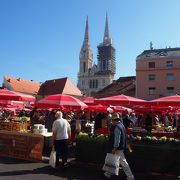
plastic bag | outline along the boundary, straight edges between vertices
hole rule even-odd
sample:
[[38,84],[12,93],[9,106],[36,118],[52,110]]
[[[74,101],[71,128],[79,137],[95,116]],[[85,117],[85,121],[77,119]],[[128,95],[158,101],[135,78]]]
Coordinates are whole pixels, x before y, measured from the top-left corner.
[[110,154],[112,153],[107,153],[105,160],[105,162],[103,166],[102,170],[108,172],[112,174],[117,175],[119,174],[119,159],[120,157],[116,155]]
[[54,168],[55,168],[56,162],[56,152],[54,148],[54,146],[51,151],[50,157],[49,160],[49,165]]

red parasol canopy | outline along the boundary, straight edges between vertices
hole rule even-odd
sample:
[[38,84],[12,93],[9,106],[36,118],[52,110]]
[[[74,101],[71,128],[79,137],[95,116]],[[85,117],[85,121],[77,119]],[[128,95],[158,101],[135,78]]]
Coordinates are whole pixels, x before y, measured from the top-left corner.
[[171,106],[149,106],[151,107],[145,106],[137,106],[133,107],[133,110],[137,112],[171,112],[176,110],[178,108],[174,108]]
[[85,99],[84,97],[82,101],[86,104],[89,105],[90,104],[94,104],[94,101],[97,99],[93,97],[85,97]]
[[107,106],[106,106],[100,104],[96,105],[88,106],[88,108],[87,109],[95,111],[108,112],[113,112],[113,109]]
[[128,111],[129,113],[133,111],[131,108],[129,108],[122,106],[110,106],[114,111],[115,112],[121,112]]
[[50,95],[42,99],[37,102],[36,102],[34,106],[36,106],[40,108],[64,108],[62,107],[73,109],[82,109],[87,108],[87,105],[78,99],[74,97],[69,95],[57,94],[55,95]]
[[99,103],[105,105],[118,105],[116,106],[121,105],[142,105],[146,104],[147,101],[133,97],[124,95],[123,94],[121,95],[114,96],[103,98],[102,98],[95,100],[95,103]]
[[12,106],[13,107],[23,108],[22,109],[24,108],[24,102],[22,101],[16,101],[4,100],[0,100],[0,105],[4,107],[8,107],[8,105]]
[[35,97],[30,95],[28,95],[21,93],[13,91],[12,91],[5,89],[0,89],[0,100],[7,100],[22,101],[35,101]]
[[165,106],[180,106],[180,96],[178,95],[171,95],[173,96],[168,96],[156,99],[149,102],[150,105],[154,105]]

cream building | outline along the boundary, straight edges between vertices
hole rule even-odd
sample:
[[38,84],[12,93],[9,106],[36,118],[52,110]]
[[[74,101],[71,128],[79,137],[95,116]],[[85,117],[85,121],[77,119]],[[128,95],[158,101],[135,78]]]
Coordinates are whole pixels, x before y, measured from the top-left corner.
[[179,94],[180,94],[180,48],[153,49],[151,45],[151,50],[146,50],[139,55],[136,59],[136,97],[148,100],[150,100],[161,97],[170,95]]
[[79,60],[79,65],[78,82],[77,87],[81,90],[83,94],[87,96],[91,96],[92,92],[96,92],[102,89],[112,83],[113,81],[116,69],[115,64],[115,49],[112,43],[112,40],[109,35],[108,20],[107,14],[106,16],[106,21],[103,42],[98,45],[98,51],[97,60],[98,58],[97,66],[93,61],[93,55],[92,50],[90,46],[89,36],[88,19],[87,17],[86,22],[86,24],[84,40],[80,51]]

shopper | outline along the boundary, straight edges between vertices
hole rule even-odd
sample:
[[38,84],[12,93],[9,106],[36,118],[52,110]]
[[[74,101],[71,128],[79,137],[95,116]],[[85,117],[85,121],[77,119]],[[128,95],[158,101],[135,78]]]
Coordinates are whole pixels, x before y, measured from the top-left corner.
[[63,168],[67,163],[68,147],[68,139],[70,139],[71,135],[71,130],[70,125],[67,120],[63,118],[63,113],[61,111],[57,111],[55,115],[56,119],[53,123],[52,129],[53,133],[53,137],[54,143],[56,154],[56,167],[60,166],[59,165],[59,159],[61,155],[62,160],[62,164]]
[[145,129],[147,130],[147,134],[151,134],[152,128],[152,116],[149,112],[146,116],[145,121]]
[[[112,146],[112,154],[116,154],[118,159],[119,159],[121,165],[123,170],[127,177],[127,180],[134,180],[134,177],[132,173],[128,163],[127,162],[125,157],[124,152],[127,148],[127,136],[125,128],[122,122],[122,115],[117,113],[115,114],[113,114],[112,117],[113,128],[111,129],[114,131],[110,133],[110,141],[112,141],[113,142],[109,142]],[[111,178],[112,174],[108,172],[105,172],[104,174],[107,178]]]
[[56,120],[55,113],[56,115],[56,110],[54,109],[52,109],[48,114],[45,120],[45,126],[48,130],[48,132],[52,132],[52,126],[53,122]]

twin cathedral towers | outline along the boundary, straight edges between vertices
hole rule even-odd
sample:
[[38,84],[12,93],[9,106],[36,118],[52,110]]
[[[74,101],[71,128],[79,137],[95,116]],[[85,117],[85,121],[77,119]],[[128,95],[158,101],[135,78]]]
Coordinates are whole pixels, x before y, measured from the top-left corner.
[[98,51],[97,56],[97,65],[93,63],[93,55],[92,50],[90,44],[89,37],[88,18],[87,16],[86,22],[85,33],[83,43],[80,51],[79,60],[79,65],[78,82],[77,86],[82,92],[85,96],[91,96],[91,93],[94,92],[98,91],[102,89],[108,85],[112,83],[116,71],[115,54],[115,49],[113,45],[112,40],[109,35],[108,18],[107,14],[106,16],[105,29],[103,40],[104,41],[97,46]]

